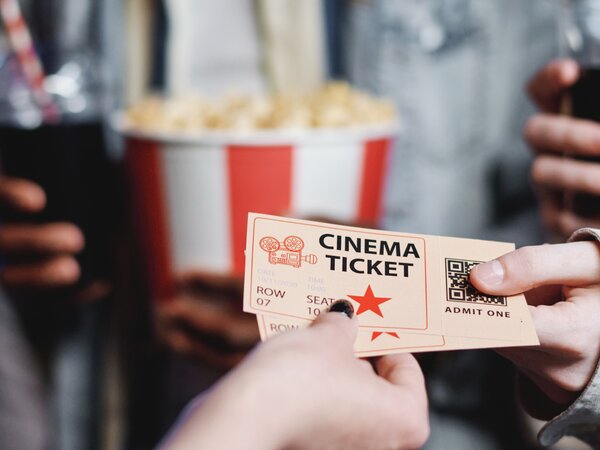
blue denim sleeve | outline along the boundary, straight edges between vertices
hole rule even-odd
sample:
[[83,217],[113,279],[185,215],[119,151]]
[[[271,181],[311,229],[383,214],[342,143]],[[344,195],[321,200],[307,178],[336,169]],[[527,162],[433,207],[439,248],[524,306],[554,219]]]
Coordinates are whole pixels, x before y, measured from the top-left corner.
[[[550,421],[542,428],[538,436],[539,443],[546,446],[552,445],[564,436],[573,436],[591,445],[593,449],[600,449],[600,363],[587,386],[579,397],[570,407]],[[600,229],[584,228],[575,232],[568,241],[595,240],[600,241]]]

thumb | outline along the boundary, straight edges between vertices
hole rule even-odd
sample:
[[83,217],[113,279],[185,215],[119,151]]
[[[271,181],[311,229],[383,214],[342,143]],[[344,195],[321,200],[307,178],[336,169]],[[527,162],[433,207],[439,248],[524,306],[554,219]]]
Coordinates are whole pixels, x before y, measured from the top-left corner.
[[599,281],[600,265],[600,246],[593,242],[576,242],[572,243],[524,247],[500,257],[492,261],[478,265],[471,272],[470,280],[474,287],[483,292],[495,295],[513,295],[526,292],[538,287],[551,285],[580,286],[586,286]]
[[[354,309],[351,303],[345,300],[338,300],[332,304],[328,312],[322,314],[312,322],[311,328],[320,333],[331,335],[323,338],[339,341],[352,347],[358,334],[358,322],[354,315]],[[326,343],[331,341],[322,341]]]
[[399,386],[407,386],[413,388],[415,392],[422,391],[424,396],[426,397],[424,386],[425,386],[424,377],[420,365],[412,354],[398,354],[396,355],[386,355],[375,359],[375,366],[378,374],[393,384]]

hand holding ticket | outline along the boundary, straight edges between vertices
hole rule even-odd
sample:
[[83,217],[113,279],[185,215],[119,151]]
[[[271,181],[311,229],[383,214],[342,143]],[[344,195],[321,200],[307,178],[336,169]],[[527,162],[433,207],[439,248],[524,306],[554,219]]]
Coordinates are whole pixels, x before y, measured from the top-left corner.
[[290,329],[306,326],[339,298],[353,303],[360,328],[354,351],[362,357],[391,353],[534,345],[539,345],[524,296],[487,296],[477,291],[468,282],[470,270],[476,265],[514,250],[513,244],[371,230],[256,214],[249,214],[244,297],[244,311],[257,314],[262,339]]

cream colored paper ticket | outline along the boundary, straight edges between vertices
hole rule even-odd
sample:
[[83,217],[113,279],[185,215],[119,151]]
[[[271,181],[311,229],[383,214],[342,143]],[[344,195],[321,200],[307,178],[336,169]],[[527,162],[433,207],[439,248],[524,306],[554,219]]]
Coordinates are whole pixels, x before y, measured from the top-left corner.
[[469,272],[476,264],[493,259],[514,249],[514,244],[382,231],[327,224],[250,213],[248,224],[244,297],[244,311],[257,314],[263,339],[287,328],[305,326],[323,312],[337,299],[347,299],[354,305],[360,328],[355,351],[361,355],[470,348],[539,345],[524,296],[498,297],[482,295],[468,283]]
[[[390,330],[378,331],[360,327],[354,347],[356,355],[360,357],[368,357],[396,353],[414,353],[439,351],[506,347],[524,345],[510,340],[505,341],[452,336],[442,336],[422,334],[405,333],[401,330],[395,331]],[[309,326],[313,322],[309,320],[282,318],[271,316],[258,315],[257,320],[262,341],[278,334]]]

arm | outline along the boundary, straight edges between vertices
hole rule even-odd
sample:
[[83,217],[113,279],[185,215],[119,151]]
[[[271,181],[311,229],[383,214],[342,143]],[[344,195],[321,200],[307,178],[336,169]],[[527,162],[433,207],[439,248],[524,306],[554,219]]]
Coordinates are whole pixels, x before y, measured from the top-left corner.
[[261,345],[237,368],[222,380],[203,402],[194,405],[162,446],[161,450],[180,450],[196,448],[227,449],[258,448],[267,450],[289,448],[299,449],[318,448],[340,449],[385,448],[409,449],[418,448],[425,442],[428,434],[427,403],[422,373],[413,356],[405,355],[379,358],[373,366],[354,357],[352,348],[357,332],[357,323],[341,314],[330,313],[323,315],[309,328],[280,335]]
[[574,435],[600,449],[600,377],[598,370],[600,355],[600,245],[596,242],[574,242],[566,244],[526,247],[479,266],[472,271],[471,280],[474,286],[484,292],[496,295],[510,295],[525,292],[540,341],[540,347],[503,349],[498,352],[515,362],[520,374],[519,394],[526,409],[535,417],[550,421],[538,436],[542,445],[550,445],[565,435]]

